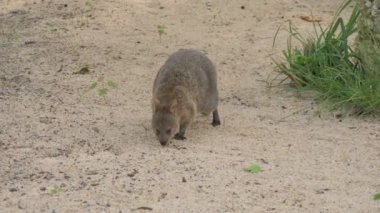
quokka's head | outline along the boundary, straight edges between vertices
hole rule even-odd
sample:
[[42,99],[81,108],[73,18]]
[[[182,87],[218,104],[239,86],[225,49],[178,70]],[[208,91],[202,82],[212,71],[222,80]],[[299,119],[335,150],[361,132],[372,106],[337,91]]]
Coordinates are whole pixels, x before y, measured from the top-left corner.
[[153,105],[152,127],[161,145],[166,145],[171,138],[175,136],[176,132],[177,134],[179,130],[179,121],[175,114],[177,103],[177,101],[173,101],[170,106],[164,106],[160,105],[160,101],[157,99],[155,99]]

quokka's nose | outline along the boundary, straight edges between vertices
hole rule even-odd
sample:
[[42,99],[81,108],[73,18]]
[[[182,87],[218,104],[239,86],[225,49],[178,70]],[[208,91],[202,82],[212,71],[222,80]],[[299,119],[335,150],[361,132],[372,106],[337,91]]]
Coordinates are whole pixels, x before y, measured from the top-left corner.
[[164,146],[166,145],[168,141],[160,141],[160,143],[163,147]]

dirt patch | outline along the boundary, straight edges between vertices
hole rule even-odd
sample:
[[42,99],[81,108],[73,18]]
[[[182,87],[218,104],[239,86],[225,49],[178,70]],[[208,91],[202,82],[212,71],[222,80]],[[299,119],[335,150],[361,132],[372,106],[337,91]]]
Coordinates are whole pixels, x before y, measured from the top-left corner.
[[[168,212],[190,211],[195,212],[380,212],[380,203],[371,199],[374,193],[380,191],[380,124],[377,118],[318,117],[320,109],[313,101],[297,98],[293,91],[268,89],[266,80],[275,68],[270,58],[279,55],[286,44],[286,32],[280,31],[276,45],[272,49],[273,37],[279,26],[286,26],[288,20],[292,20],[301,31],[313,33],[312,25],[300,19],[300,15],[309,15],[310,11],[322,18],[321,25],[326,25],[339,4],[332,1],[261,0],[172,1],[99,1],[5,0],[0,7],[0,212],[26,211],[59,212],[74,212],[79,209],[89,212],[133,212],[137,211]],[[186,141],[174,141],[166,147],[161,147],[150,128],[151,111],[150,106],[151,90],[156,72],[170,54],[180,48],[195,48],[207,53],[217,66],[219,76],[221,127],[213,128],[210,124],[211,118],[199,117],[189,130]],[[117,84],[117,89],[110,90],[105,97],[99,95],[97,88],[89,90],[90,85],[100,79],[106,82],[110,80]],[[259,164],[263,171],[254,175],[243,170],[251,164]],[[165,25],[165,33],[160,38],[157,32],[157,25]],[[89,73],[73,74],[88,65]]]

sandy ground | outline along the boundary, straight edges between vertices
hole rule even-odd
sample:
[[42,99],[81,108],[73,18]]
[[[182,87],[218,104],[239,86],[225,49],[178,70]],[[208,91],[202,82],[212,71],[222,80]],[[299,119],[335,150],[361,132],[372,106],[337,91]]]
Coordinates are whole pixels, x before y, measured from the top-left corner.
[[[0,0],[0,212],[134,212],[380,212],[380,203],[373,200],[373,194],[380,191],[380,126],[378,118],[358,118],[319,113],[324,110],[309,99],[300,98],[289,89],[269,89],[267,80],[275,69],[270,57],[278,57],[286,44],[287,32],[281,31],[274,49],[272,49],[273,36],[279,26],[286,26],[288,20],[292,20],[302,32],[313,32],[311,24],[301,20],[298,16],[312,13],[322,17],[325,26],[332,17],[339,1],[259,0],[223,0],[207,1],[153,0],[149,1],[127,0]],[[221,127],[214,128],[210,125],[211,119],[199,116],[188,132],[186,141],[175,141],[163,148],[156,139],[150,127],[151,111],[150,104],[151,90],[156,72],[170,54],[180,48],[194,48],[206,52],[216,65],[219,75]],[[117,82],[118,88],[110,91],[105,98],[99,96],[95,90],[86,92],[90,85],[100,77]],[[251,164],[259,164],[263,171],[254,175],[243,170]],[[160,39],[157,32],[157,25],[164,25],[167,34]],[[89,65],[90,73],[81,75],[75,73],[85,64]]]

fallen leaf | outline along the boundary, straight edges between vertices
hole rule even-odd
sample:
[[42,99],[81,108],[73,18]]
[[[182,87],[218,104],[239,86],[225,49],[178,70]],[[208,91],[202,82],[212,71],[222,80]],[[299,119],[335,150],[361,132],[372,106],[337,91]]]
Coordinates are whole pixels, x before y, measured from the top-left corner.
[[135,209],[140,210],[147,210],[151,211],[154,209],[150,207],[141,206],[143,207],[139,207]]
[[301,19],[308,22],[321,22],[322,20],[322,18],[318,16],[300,16]]
[[73,73],[75,74],[88,74],[90,72],[89,65],[84,65],[77,71]]
[[99,82],[103,82],[104,80],[104,76],[102,75],[100,76],[98,76],[97,81]]

